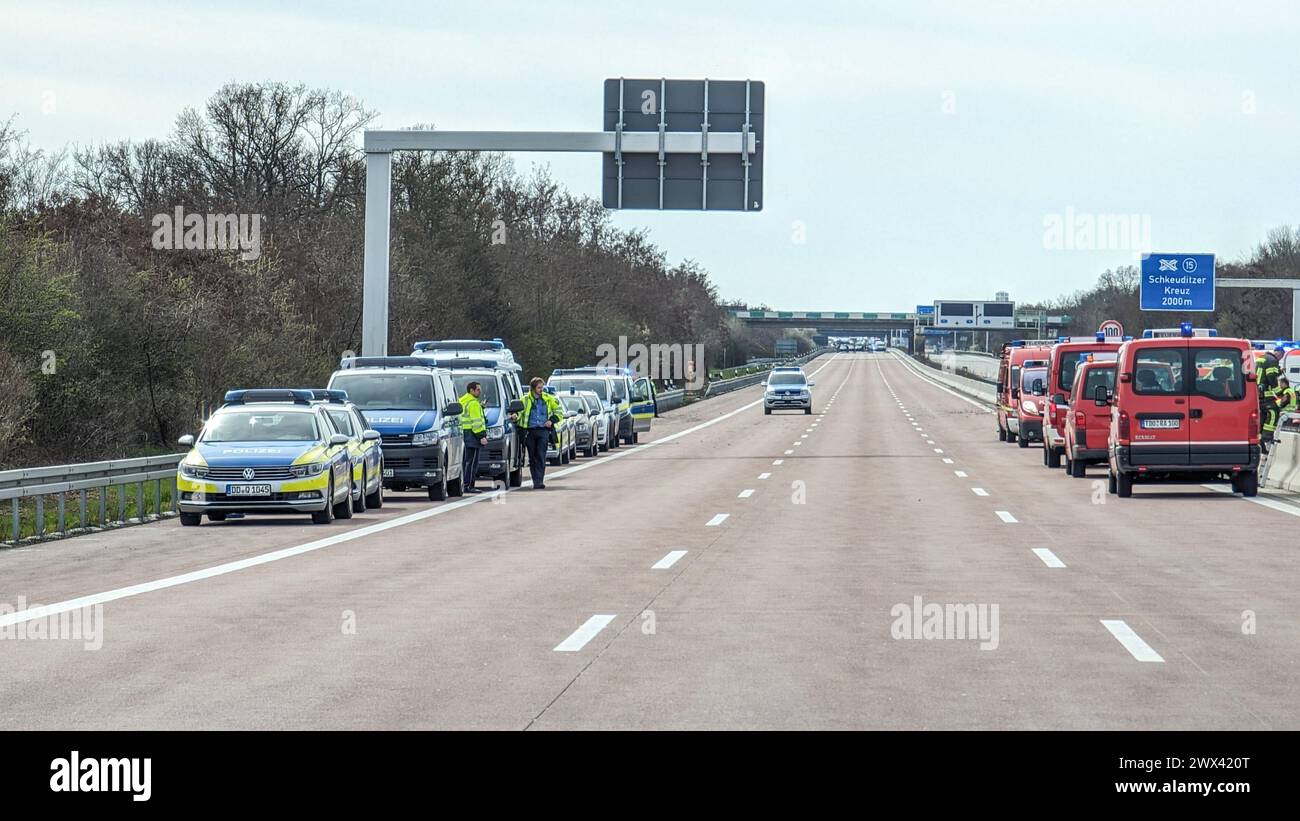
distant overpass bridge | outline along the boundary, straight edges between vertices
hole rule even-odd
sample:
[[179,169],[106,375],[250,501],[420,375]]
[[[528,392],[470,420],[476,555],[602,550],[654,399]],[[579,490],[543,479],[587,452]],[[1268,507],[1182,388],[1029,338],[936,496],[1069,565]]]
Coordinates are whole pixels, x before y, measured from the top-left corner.
[[[817,336],[847,336],[880,335],[893,332],[905,332],[909,340],[909,350],[913,349],[912,340],[915,334],[941,333],[940,329],[932,328],[933,316],[909,312],[857,312],[754,310],[731,309],[727,312],[731,318],[756,326],[783,328],[812,328]],[[1037,337],[1054,336],[1068,329],[1071,318],[1067,315],[1049,315],[1036,311],[1017,311],[1015,317],[1016,328],[995,330],[989,333],[1001,334],[1032,332]],[[949,329],[964,335],[978,333],[983,329],[972,327]]]

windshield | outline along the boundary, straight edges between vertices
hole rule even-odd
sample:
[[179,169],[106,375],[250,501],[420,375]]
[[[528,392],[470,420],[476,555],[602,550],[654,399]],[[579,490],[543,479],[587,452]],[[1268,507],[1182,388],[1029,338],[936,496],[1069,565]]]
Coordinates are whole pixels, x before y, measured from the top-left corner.
[[1037,387],[1041,389],[1046,389],[1047,368],[1027,368],[1022,371],[1022,381],[1021,385],[1024,392],[1033,393],[1037,382]]
[[800,385],[805,383],[805,376],[801,373],[787,372],[775,373],[770,376],[769,384],[776,385]]
[[299,442],[318,441],[318,436],[314,414],[306,411],[279,411],[270,413],[240,412],[219,414],[210,419],[201,440],[206,443],[240,442],[291,441]]
[[611,382],[614,398],[621,403],[628,398],[627,382],[623,379],[613,379]]
[[374,372],[336,375],[331,381],[330,388],[346,390],[350,400],[361,408],[395,410],[428,410],[434,408],[432,377],[427,373],[400,373]]
[[602,401],[607,401],[609,397],[608,384],[604,379],[563,377],[553,377],[548,383],[556,388],[557,393],[566,392],[572,387],[580,391],[594,391]]
[[569,395],[562,395],[561,401],[567,410],[580,411],[587,411],[586,404],[581,397]]
[[461,396],[468,392],[468,385],[472,382],[478,382],[482,390],[479,400],[484,407],[499,407],[501,403],[496,380],[483,375],[461,374],[453,374],[453,380],[456,396]]

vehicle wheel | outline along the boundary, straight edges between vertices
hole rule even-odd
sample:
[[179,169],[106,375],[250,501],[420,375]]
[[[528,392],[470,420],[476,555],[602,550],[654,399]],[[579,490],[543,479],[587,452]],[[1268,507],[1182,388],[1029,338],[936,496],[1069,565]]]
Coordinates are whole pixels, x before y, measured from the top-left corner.
[[313,523],[320,524],[328,524],[332,522],[334,518],[334,507],[332,503],[334,485],[331,477],[327,489],[326,502],[322,510],[311,513]]
[[566,448],[560,452],[559,458],[559,464],[564,465],[569,464],[571,460],[570,457],[570,453],[568,448]]
[[812,411],[811,407],[807,407],[809,408],[805,408],[805,415],[811,415]]
[[1014,433],[1007,429],[1006,438],[1006,442],[1013,443],[1017,441],[1017,434]]
[[1044,447],[1046,451],[1045,457],[1048,468],[1059,469],[1061,466],[1061,461],[1062,453],[1060,449],[1049,446],[1045,443]]
[[182,512],[179,516],[182,526],[199,526],[202,522],[202,514],[196,513],[188,513]]
[[449,496],[454,497],[462,497],[464,494],[464,476],[463,473],[458,478],[447,482],[447,491]]
[[1112,472],[1108,472],[1108,492],[1111,494],[1117,494],[1117,487],[1116,474]]
[[1027,448],[1029,443],[1026,437],[1022,435],[1023,436],[1017,436],[1015,440],[1020,448]]
[[1008,437],[1008,432],[1003,428],[999,425],[998,431],[998,435],[999,441],[1006,442]]
[[1258,473],[1253,471],[1246,473],[1242,473],[1234,478],[1232,484],[1234,492],[1239,492],[1245,497],[1255,497],[1258,493]]
[[1086,464],[1077,459],[1068,461],[1068,467],[1070,476],[1074,478],[1084,478],[1086,474]]
[[508,479],[509,487],[521,487],[522,481],[522,464],[509,472]]
[[1129,473],[1119,473],[1116,478],[1116,492],[1119,497],[1124,498],[1131,497],[1133,486],[1133,476]]
[[353,504],[352,499],[353,489],[351,485],[351,477],[349,476],[348,484],[349,482],[348,490],[343,499],[334,509],[334,517],[337,519],[348,519],[352,518],[353,512]]
[[767,415],[771,415],[771,408],[765,407],[764,410],[764,414]]
[[634,430],[631,437],[631,444],[639,444],[639,432]]
[[448,484],[446,478],[445,468],[440,482],[436,485],[430,485],[427,489],[429,501],[442,501],[447,498]]
[[610,442],[610,447],[617,450],[621,445],[621,437],[616,429],[611,435]]
[[[383,507],[384,497],[384,486],[381,479],[377,484],[375,492],[366,496],[366,504],[368,508],[379,509]],[[382,463],[381,461],[380,472],[380,476],[382,476]]]
[[221,522],[226,520],[227,516],[226,512],[213,512],[207,514],[210,521],[217,522]]
[[365,490],[367,486],[368,482],[366,471],[363,466],[362,480],[359,489],[355,488],[356,498],[352,505],[354,513],[364,513],[367,509],[367,498]]

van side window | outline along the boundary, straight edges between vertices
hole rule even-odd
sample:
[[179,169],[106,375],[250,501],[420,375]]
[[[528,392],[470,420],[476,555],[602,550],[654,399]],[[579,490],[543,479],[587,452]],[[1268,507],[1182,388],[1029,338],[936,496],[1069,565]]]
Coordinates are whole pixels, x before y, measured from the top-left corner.
[[1230,400],[1239,400],[1245,398],[1245,384],[1239,351],[1235,349],[1215,348],[1192,348],[1195,378],[1193,393],[1215,399]]
[[1167,348],[1142,349],[1137,353],[1134,365],[1134,392],[1141,395],[1180,395],[1186,393],[1183,376],[1185,360],[1183,349]]

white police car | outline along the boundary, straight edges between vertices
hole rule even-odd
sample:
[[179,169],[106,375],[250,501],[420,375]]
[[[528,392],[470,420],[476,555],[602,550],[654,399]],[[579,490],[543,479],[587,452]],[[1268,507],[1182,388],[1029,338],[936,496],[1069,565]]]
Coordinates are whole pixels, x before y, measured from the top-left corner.
[[765,387],[764,398],[764,413],[769,416],[773,410],[784,409],[802,409],[805,414],[812,414],[812,394],[811,389],[816,383],[809,381],[801,367],[776,367],[770,371],[767,379],[762,383]]

